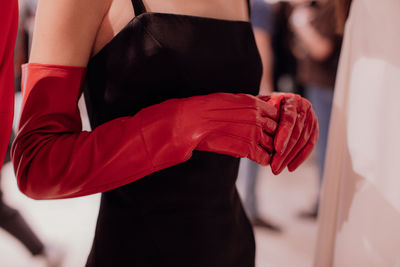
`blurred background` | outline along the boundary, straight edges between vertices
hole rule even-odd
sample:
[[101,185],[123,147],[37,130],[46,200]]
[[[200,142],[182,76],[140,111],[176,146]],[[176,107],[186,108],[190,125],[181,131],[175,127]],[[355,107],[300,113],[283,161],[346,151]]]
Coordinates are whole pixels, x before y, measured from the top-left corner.
[[[319,194],[322,177],[327,134],[341,40],[335,33],[334,13],[330,1],[315,1],[303,0],[279,1],[253,0],[251,20],[264,69],[260,90],[260,94],[269,94],[275,91],[298,93],[308,98],[312,103],[319,119],[320,129],[320,141],[310,158],[295,173],[284,172],[277,176],[273,175],[268,167],[260,167],[247,160],[242,160],[237,184],[249,217],[254,227],[257,246],[256,259],[257,267],[307,267],[312,265],[317,231],[317,225]],[[99,205],[100,195],[65,200],[37,201],[27,198],[19,192],[10,162],[7,158],[1,172],[0,243],[0,265],[7,267],[38,266],[69,267],[84,266],[92,243]],[[20,86],[20,66],[27,61],[34,23],[37,0],[20,0],[20,23],[15,53],[16,109],[15,121],[17,121],[21,99]],[[80,106],[84,129],[90,131],[83,99]]]

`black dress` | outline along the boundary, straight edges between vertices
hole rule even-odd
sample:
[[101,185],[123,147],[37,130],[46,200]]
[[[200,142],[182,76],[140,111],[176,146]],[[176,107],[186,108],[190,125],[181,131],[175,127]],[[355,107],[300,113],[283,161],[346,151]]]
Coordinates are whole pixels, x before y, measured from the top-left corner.
[[[157,172],[125,186],[103,193],[93,246],[86,266],[191,267],[254,267],[255,245],[252,229],[244,211],[235,186],[239,160],[233,157],[209,152],[194,151],[192,158],[186,162]],[[136,16],[88,63],[87,82],[85,97],[92,129],[117,117],[133,115],[143,108],[174,98],[182,98],[220,92],[257,94],[262,71],[261,63],[250,23],[176,14],[146,12],[141,0],[133,0]]]

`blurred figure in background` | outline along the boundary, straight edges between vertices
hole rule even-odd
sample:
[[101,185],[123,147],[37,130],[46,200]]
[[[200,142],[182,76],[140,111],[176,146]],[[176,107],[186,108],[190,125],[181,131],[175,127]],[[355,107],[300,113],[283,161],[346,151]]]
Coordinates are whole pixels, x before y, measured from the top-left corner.
[[[298,81],[304,89],[305,96],[312,104],[317,115],[320,128],[320,136],[316,148],[317,163],[319,174],[319,185],[322,184],[325,157],[330,116],[332,107],[333,93],[340,49],[341,39],[336,33],[335,28],[335,19],[333,1],[322,1],[296,0],[291,2],[292,6],[292,10],[289,19],[290,26],[294,35],[291,46],[293,53],[297,59],[297,77]],[[312,218],[316,218],[318,214],[318,209],[319,195],[317,202],[314,208],[310,211],[301,212],[301,217]]]
[[[255,38],[262,62],[263,69],[259,93],[261,95],[269,95],[274,91],[273,78],[273,52],[272,47],[273,21],[272,5],[263,0],[253,0],[252,5],[251,20]],[[242,180],[244,185],[244,198],[243,203],[247,214],[253,226],[266,228],[273,231],[280,232],[281,227],[267,219],[261,217],[258,204],[257,189],[258,173],[260,169],[259,164],[243,157],[240,162],[239,176]]]

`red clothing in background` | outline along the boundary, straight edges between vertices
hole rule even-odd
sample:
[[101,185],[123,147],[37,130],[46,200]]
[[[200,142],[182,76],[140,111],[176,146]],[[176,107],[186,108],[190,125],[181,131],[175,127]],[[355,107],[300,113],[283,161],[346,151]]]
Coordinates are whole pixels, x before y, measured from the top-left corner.
[[0,164],[0,169],[3,162],[10,136],[12,124],[14,107],[14,48],[18,26],[18,2],[15,0],[1,0],[0,17]]

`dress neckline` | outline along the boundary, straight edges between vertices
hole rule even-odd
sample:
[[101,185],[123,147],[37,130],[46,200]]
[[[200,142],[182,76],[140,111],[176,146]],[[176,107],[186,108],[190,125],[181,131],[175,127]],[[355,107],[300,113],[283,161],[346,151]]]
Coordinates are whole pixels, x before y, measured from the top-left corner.
[[235,20],[223,19],[211,17],[198,16],[194,15],[180,14],[160,12],[147,12],[147,11],[142,13],[137,16],[135,16],[130,20],[127,23],[124,27],[122,27],[120,31],[109,41],[95,54],[89,59],[89,63],[99,56],[99,54],[103,53],[104,50],[113,43],[115,39],[117,39],[119,35],[127,29],[130,25],[136,21],[140,21],[143,18],[149,16],[161,16],[181,18],[186,18],[188,19],[204,21],[221,23],[232,24],[251,26],[251,24],[249,21],[239,20]]

